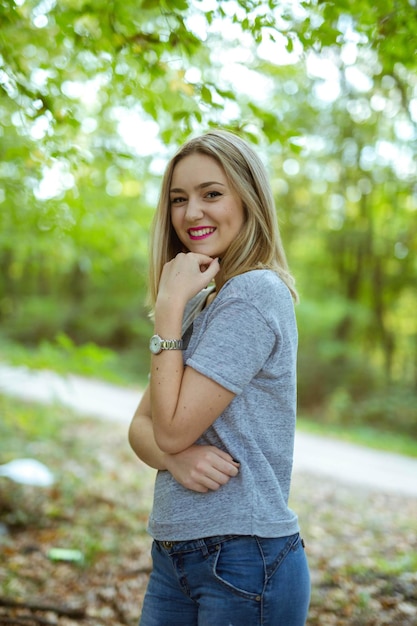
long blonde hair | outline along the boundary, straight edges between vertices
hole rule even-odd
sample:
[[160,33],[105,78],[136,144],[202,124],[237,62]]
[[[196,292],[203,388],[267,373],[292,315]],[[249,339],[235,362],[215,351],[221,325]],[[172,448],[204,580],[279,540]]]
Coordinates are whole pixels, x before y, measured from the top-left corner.
[[268,177],[264,165],[253,149],[240,137],[228,131],[213,130],[203,135],[191,139],[182,146],[168,163],[162,182],[161,193],[151,229],[150,254],[149,302],[153,308],[156,300],[163,265],[183,250],[183,245],[178,238],[172,226],[170,214],[170,189],[174,169],[177,163],[186,156],[197,153],[211,157],[222,167],[231,186],[241,199],[245,214],[245,221],[241,231],[222,258],[222,270],[223,284],[232,277],[256,269],[270,269],[276,272],[288,287],[295,301],[299,301],[294,280],[289,270],[279,230],[275,205]]

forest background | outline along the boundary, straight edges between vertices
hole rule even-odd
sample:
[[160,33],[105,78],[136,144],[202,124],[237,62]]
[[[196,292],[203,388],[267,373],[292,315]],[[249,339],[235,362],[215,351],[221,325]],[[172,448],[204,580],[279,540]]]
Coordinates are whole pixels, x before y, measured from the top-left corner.
[[220,126],[234,130],[255,144],[270,172],[285,247],[302,298],[297,310],[300,338],[299,363],[299,403],[301,412],[330,424],[365,424],[417,438],[417,0],[260,1],[254,0],[111,0],[0,0],[0,353],[2,360],[108,378],[117,382],[144,384],[148,367],[147,345],[151,327],[145,302],[148,234],[164,166],[179,144],[190,135]]

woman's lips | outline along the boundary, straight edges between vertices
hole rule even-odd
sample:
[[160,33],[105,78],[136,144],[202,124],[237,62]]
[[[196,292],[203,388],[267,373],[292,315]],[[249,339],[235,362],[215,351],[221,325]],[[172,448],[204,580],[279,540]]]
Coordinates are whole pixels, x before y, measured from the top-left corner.
[[206,238],[210,236],[216,229],[213,227],[200,227],[198,228],[191,228],[187,231],[191,240],[201,240]]

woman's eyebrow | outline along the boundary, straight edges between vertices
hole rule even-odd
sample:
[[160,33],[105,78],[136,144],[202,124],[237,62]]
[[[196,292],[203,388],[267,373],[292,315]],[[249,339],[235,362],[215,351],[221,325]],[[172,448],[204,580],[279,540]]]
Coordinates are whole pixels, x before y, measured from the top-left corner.
[[[218,181],[208,181],[200,184],[195,187],[195,189],[203,189],[212,185],[218,185],[224,187],[226,186],[222,183]],[[182,192],[182,194],[185,190],[181,188],[171,188],[169,193],[177,193]]]

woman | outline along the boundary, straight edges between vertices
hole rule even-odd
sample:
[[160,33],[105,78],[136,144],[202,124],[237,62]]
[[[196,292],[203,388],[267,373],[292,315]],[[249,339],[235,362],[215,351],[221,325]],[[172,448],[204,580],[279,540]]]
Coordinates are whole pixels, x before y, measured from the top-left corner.
[[158,470],[149,530],[154,540],[152,549],[153,567],[143,605],[140,626],[304,626],[310,594],[309,572],[296,514],[288,508],[293,452],[296,405],[296,366],[297,334],[293,303],[297,296],[280,239],[273,198],[265,169],[255,152],[237,135],[217,129],[186,143],[171,160],[165,173],[151,238],[150,291],[154,313],[155,333],[151,340],[151,381],[137,409],[129,431],[130,444],[139,458]]

